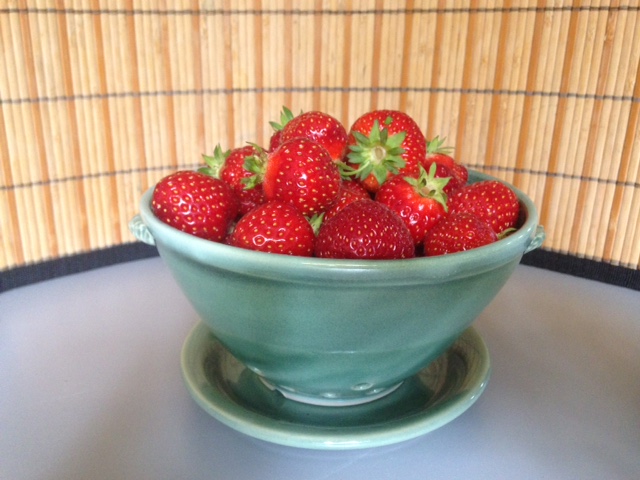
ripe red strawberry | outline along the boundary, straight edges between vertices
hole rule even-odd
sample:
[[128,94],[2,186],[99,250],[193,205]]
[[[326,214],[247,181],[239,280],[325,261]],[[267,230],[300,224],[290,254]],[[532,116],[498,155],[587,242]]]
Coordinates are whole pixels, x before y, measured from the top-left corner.
[[165,177],[157,183],[152,196],[152,209],[156,217],[162,221],[184,232],[213,241],[221,242],[225,237],[231,223],[236,217],[239,207],[239,201],[231,188],[221,180],[201,173],[190,171],[179,171]]
[[246,181],[248,186],[256,185],[261,183],[267,200],[277,200],[294,205],[304,216],[311,216],[324,212],[335,202],[338,196],[341,182],[341,176],[337,165],[324,148],[313,141],[306,138],[297,138],[283,143],[273,152],[267,153],[263,152],[262,156],[252,157],[244,167],[256,175]]
[[389,176],[398,174],[413,176],[417,176],[419,163],[426,156],[426,140],[418,125],[411,117],[404,113],[392,110],[376,110],[367,113],[358,118],[351,127],[347,144],[348,152],[343,174],[354,176],[360,180],[370,192],[376,192]]
[[369,199],[371,198],[369,193],[361,183],[344,179],[341,184],[340,192],[337,200],[329,208],[325,213],[322,221],[327,221],[341,210],[347,205],[357,200],[365,199]]
[[519,216],[520,207],[517,195],[506,185],[496,180],[487,180],[470,184],[460,189],[449,198],[449,210],[451,214],[466,212],[474,214],[488,223],[493,229],[496,234],[500,234],[508,229],[516,228]]
[[427,154],[421,162],[426,171],[427,171],[432,163],[443,165],[449,169],[460,185],[465,185],[468,180],[468,171],[466,167],[458,162],[450,155],[453,150],[452,147],[443,146],[445,139],[441,139],[437,136],[427,143]]
[[208,167],[199,168],[199,172],[219,178],[229,185],[230,185],[240,200],[240,207],[239,214],[243,215],[256,206],[266,201],[263,190],[261,185],[257,185],[252,188],[248,188],[243,179],[249,178],[255,174],[243,168],[247,158],[255,156],[260,154],[257,148],[251,145],[237,148],[223,152],[220,145],[216,145],[213,156],[202,155]]
[[324,147],[328,152],[334,161],[341,161],[346,147],[347,139],[347,133],[343,125],[336,119],[332,116],[326,113],[318,111],[311,111],[303,113],[289,120],[283,128],[281,135],[281,142],[285,142],[296,138],[302,137],[310,139]]
[[371,199],[363,199],[351,203],[345,207],[332,218],[322,224],[316,240],[315,255],[322,258],[364,259],[390,259],[411,258],[415,256],[414,244],[410,232],[402,220],[386,206]]
[[498,240],[497,235],[489,225],[475,215],[470,213],[457,213],[450,215],[443,219],[427,233],[424,242],[424,251],[426,256],[436,256],[469,250],[475,248],[492,243]]
[[464,186],[461,182],[458,177],[456,177],[450,169],[444,165],[436,162],[426,163],[430,167],[423,170],[430,171],[433,165],[435,169],[435,178],[449,178],[449,180],[444,187],[443,190],[446,195],[449,196],[454,192]]
[[447,214],[447,196],[444,190],[451,177],[439,178],[435,177],[437,166],[433,165],[428,173],[420,166],[421,174],[416,178],[399,175],[391,178],[384,183],[376,195],[376,201],[386,205],[402,218],[410,231],[414,242],[416,246],[422,244],[426,233]]
[[282,131],[289,121],[290,121],[295,117],[293,113],[286,107],[284,105],[282,111],[280,115],[280,123],[274,122],[269,122],[272,127],[275,130],[270,139],[269,147],[269,151],[274,151],[282,142]]
[[293,206],[285,203],[273,201],[258,206],[243,216],[236,225],[228,241],[230,245],[242,248],[264,252],[300,256],[312,256],[314,250],[315,234],[310,222]]

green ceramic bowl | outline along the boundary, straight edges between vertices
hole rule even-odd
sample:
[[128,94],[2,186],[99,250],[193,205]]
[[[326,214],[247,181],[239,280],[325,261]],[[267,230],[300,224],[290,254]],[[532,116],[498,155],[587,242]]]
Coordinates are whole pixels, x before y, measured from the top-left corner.
[[[130,228],[138,239],[157,246],[159,253],[184,293],[209,329],[234,356],[262,378],[267,385],[279,389],[287,398],[323,405],[348,405],[366,402],[383,396],[438,357],[463,333],[501,289],[525,253],[538,247],[544,239],[544,229],[538,225],[537,209],[526,195],[514,188],[521,202],[523,213],[522,227],[512,235],[493,244],[465,252],[439,257],[384,261],[340,260],[294,257],[250,251],[204,240],[181,232],[159,221],[150,208],[152,188],[142,196],[139,215],[132,220]],[[470,171],[470,182],[494,178]]]

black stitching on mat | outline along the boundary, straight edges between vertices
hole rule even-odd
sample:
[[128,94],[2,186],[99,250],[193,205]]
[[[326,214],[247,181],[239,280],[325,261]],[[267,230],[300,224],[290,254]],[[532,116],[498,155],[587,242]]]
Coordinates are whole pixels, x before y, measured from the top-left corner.
[[478,89],[415,87],[269,87],[265,88],[213,89],[134,92],[118,92],[103,94],[83,94],[67,96],[50,96],[31,98],[0,99],[0,105],[7,104],[50,103],[72,101],[84,101],[129,98],[142,98],[171,96],[175,97],[186,96],[247,94],[282,93],[289,92],[298,93],[309,93],[316,92],[339,93],[383,92],[398,93],[436,93],[474,95],[495,95],[558,98],[605,101],[615,101],[636,103],[640,102],[640,97],[631,96],[601,95],[585,93],[567,92],[534,91],[499,89]]
[[[616,179],[607,179],[556,172],[541,171],[532,169],[508,167],[495,165],[475,164],[468,163],[466,166],[473,169],[481,171],[495,171],[536,176],[541,176],[609,185],[625,188],[640,188],[640,182],[624,181],[620,181]],[[0,191],[9,191],[13,190],[35,188],[64,183],[75,182],[80,182],[89,179],[98,179],[124,175],[141,174],[149,172],[175,171],[175,167],[168,165],[163,165],[146,168],[119,170],[111,172],[104,172],[89,174],[82,176],[73,176],[41,181],[17,184],[8,186],[4,185],[0,185]],[[186,170],[199,168],[202,164],[181,165],[177,168]]]
[[384,9],[372,9],[350,10],[345,9],[327,10],[303,9],[201,9],[197,10],[193,9],[169,9],[165,10],[155,9],[89,9],[31,8],[8,8],[0,9],[0,14],[59,14],[82,15],[187,15],[198,15],[202,16],[219,15],[368,15],[435,14],[482,14],[505,13],[532,13],[565,12],[640,11],[640,6],[623,5],[619,6],[596,6],[588,5],[586,6],[517,7],[445,8]]
[[[106,172],[93,173],[80,176],[71,176],[52,179],[45,181],[37,181],[12,185],[0,185],[0,191],[9,191],[13,190],[35,188],[66,183],[77,182],[81,182],[85,180],[92,180],[117,176],[150,173],[148,172],[176,171],[176,167],[168,165],[155,166],[144,168],[136,168]],[[181,170],[195,170],[203,164],[183,164],[177,168]]]

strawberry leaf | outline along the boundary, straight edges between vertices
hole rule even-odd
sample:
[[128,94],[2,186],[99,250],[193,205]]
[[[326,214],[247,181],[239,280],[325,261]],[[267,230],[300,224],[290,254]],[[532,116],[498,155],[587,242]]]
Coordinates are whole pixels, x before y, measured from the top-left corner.
[[448,202],[448,197],[444,190],[445,186],[449,183],[452,177],[437,177],[435,176],[437,168],[435,164],[432,164],[428,172],[421,166],[419,167],[420,171],[420,175],[416,178],[412,177],[404,177],[405,181],[414,187],[415,191],[423,197],[433,199],[442,205],[446,211],[448,211],[447,200]]
[[498,239],[503,239],[507,237],[516,231],[517,231],[517,228],[515,228],[511,227],[504,230],[497,235]]
[[204,154],[202,155],[203,159],[207,166],[199,168],[197,172],[216,178],[220,178],[220,173],[225,163],[231,152],[230,150],[223,152],[219,143],[214,149],[213,155],[209,156]]
[[453,147],[447,146],[443,146],[446,139],[446,137],[441,139],[437,136],[427,143],[427,154],[440,154],[438,153],[449,155],[454,151]]
[[246,157],[243,165],[244,169],[253,174],[252,176],[243,178],[240,182],[244,185],[244,189],[247,190],[254,188],[263,182],[266,165],[266,154],[260,149],[258,154]]
[[342,169],[343,176],[353,176],[362,180],[372,174],[381,185],[390,173],[397,174],[406,163],[402,156],[405,152],[402,146],[406,138],[406,132],[400,132],[390,136],[387,128],[380,128],[380,123],[376,119],[368,136],[358,131],[352,131],[356,143],[349,146],[349,152],[347,156],[350,164],[358,166],[350,170]]
[[284,128],[286,124],[290,122],[296,116],[286,106],[282,106],[282,111],[280,115],[280,123],[275,122],[271,120],[269,123],[275,131],[280,131]]
[[306,217],[310,224],[313,230],[316,237],[323,223],[325,213],[323,211],[322,213],[316,214],[310,217]]

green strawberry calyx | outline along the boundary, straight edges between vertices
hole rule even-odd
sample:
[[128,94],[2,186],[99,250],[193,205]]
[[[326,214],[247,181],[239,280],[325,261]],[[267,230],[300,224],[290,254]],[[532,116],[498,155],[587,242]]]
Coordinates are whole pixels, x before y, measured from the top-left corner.
[[306,217],[311,226],[313,230],[315,235],[317,236],[321,226],[322,226],[324,218],[325,212],[320,213],[312,215],[311,217]]
[[344,178],[353,177],[363,180],[373,174],[379,184],[383,184],[389,173],[398,174],[400,169],[404,167],[406,163],[402,156],[406,152],[402,145],[406,137],[406,131],[399,132],[390,136],[387,128],[381,126],[376,119],[368,136],[356,131],[351,132],[357,142],[349,147],[350,151],[347,156],[349,164],[340,164],[341,172]]
[[268,122],[275,131],[282,131],[284,128],[295,116],[290,109],[283,105],[282,110],[280,117],[280,123],[272,121]]
[[416,192],[421,196],[425,198],[429,198],[435,200],[443,206],[446,212],[448,211],[447,200],[448,202],[448,197],[444,190],[444,189],[451,179],[451,177],[436,177],[437,164],[432,164],[430,167],[428,172],[421,166],[419,167],[420,173],[418,177],[404,177],[404,180],[413,187]]
[[442,154],[449,155],[453,153],[454,148],[449,146],[443,146],[446,139],[446,137],[441,139],[439,136],[435,136],[431,141],[427,142],[427,155]]
[[256,154],[246,157],[244,161],[243,168],[254,175],[246,177],[241,180],[246,191],[254,188],[263,182],[267,164],[268,156],[266,151],[260,146],[256,144],[250,143],[256,150]]
[[498,239],[499,240],[503,239],[507,237],[516,231],[517,231],[517,228],[515,228],[511,227],[504,230],[497,235]]
[[224,165],[231,152],[231,150],[223,151],[219,143],[214,149],[213,155],[209,155],[203,154],[202,156],[206,166],[198,169],[198,172],[219,179],[222,168]]

